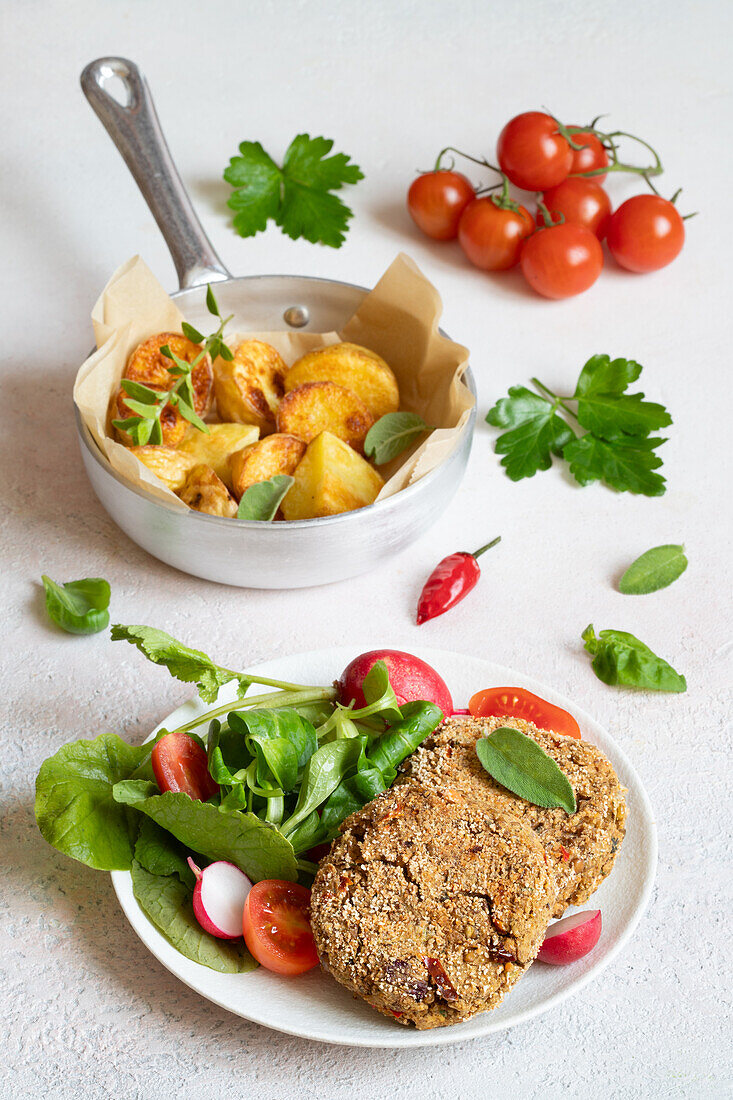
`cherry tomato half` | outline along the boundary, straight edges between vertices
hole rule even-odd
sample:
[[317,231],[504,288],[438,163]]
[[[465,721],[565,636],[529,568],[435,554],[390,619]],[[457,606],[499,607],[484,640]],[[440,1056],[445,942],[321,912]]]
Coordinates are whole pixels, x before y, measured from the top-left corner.
[[641,194],[626,200],[611,217],[607,234],[607,241],[610,251],[621,266],[633,272],[642,273],[658,270],[674,260],[683,247],[685,236],[684,222],[673,203],[659,196],[651,194]]
[[[575,144],[584,146],[579,150],[573,150],[571,146],[572,160],[570,174],[592,171],[609,165],[609,157],[599,138],[591,132],[572,133],[572,139]],[[608,173],[604,173],[591,177],[596,183],[604,183]]]
[[[546,191],[543,196],[543,201],[554,220],[558,220],[557,215],[562,213],[565,222],[588,227],[600,240],[605,236],[611,215],[611,205],[609,197],[602,187],[593,179],[569,177],[556,187]],[[537,224],[541,227],[545,225],[542,213],[539,209],[536,216]]]
[[426,235],[437,240],[455,239],[458,229],[458,223],[463,210],[475,197],[475,191],[469,180],[461,174],[453,171],[440,170],[422,174],[415,179],[409,188],[407,202],[408,210],[413,220]]
[[539,728],[549,730],[557,734],[581,739],[581,732],[578,724],[571,714],[559,707],[524,689],[517,687],[497,687],[482,690],[472,696],[469,702],[470,713],[476,717],[512,717],[531,722]]
[[250,953],[265,968],[284,975],[298,975],[318,965],[318,956],[309,920],[310,890],[298,884],[282,880],[263,880],[253,886],[246,898],[243,915],[243,935]]
[[561,299],[578,294],[588,289],[597,280],[603,265],[603,253],[598,239],[592,231],[583,226],[566,223],[556,226],[540,229],[525,241],[520,258],[520,263],[523,274],[535,291],[548,298]]
[[206,751],[191,737],[184,733],[170,733],[161,738],[152,749],[151,762],[156,781],[161,791],[182,792],[197,800],[206,801],[218,793],[219,787],[209,773]]
[[514,185],[525,190],[542,191],[555,186],[568,176],[573,163],[573,152],[567,140],[559,133],[556,120],[545,113],[532,111],[521,114],[509,121],[500,134],[497,145],[497,156],[500,167]]
[[500,207],[489,196],[476,199],[468,205],[461,216],[458,228],[459,242],[468,259],[476,266],[484,270],[502,270],[510,268],[518,262],[523,240],[533,231],[533,220],[526,208],[520,205],[517,211]]

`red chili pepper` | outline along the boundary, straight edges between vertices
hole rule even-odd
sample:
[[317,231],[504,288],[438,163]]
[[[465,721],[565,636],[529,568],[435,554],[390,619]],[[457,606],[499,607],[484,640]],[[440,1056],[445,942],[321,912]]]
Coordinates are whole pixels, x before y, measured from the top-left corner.
[[477,558],[500,541],[499,536],[472,554],[465,552],[457,552],[443,559],[432,572],[424,586],[418,603],[417,618],[418,625],[445,612],[457,604],[475,587],[481,573]]

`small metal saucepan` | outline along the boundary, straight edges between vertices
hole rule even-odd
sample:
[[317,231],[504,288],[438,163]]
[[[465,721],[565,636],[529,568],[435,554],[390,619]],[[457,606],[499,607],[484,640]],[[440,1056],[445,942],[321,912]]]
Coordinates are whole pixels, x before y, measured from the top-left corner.
[[[193,511],[183,513],[134,488],[113,470],[76,414],[83,461],[96,495],[113,520],[129,537],[155,557],[183,571],[216,582],[255,588],[296,588],[332,582],[361,574],[406,547],[434,522],[454,495],[467,463],[475,420],[475,408],[453,452],[427,476],[391,497],[356,511],[331,517],[291,522],[267,523],[218,518]],[[216,254],[195,213],[168,150],[145,78],[131,61],[110,56],[91,62],[80,75],[83,92],[115,143],[137,183],[167,243],[179,277],[180,289],[172,295],[189,321],[201,324],[205,319],[205,284],[217,282],[216,294],[224,314],[232,313],[245,330],[271,331],[290,327],[322,332],[342,329],[368,291],[357,285],[318,278],[274,275],[232,278]],[[122,104],[106,89],[114,79],[126,98]],[[475,395],[473,375],[468,369],[463,379]]]

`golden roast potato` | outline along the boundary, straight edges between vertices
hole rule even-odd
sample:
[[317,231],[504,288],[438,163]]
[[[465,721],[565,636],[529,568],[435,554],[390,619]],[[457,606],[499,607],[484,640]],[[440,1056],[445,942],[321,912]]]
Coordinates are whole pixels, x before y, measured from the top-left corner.
[[196,460],[191,455],[182,453],[178,448],[162,445],[131,446],[130,451],[146,466],[173,492],[178,492],[183,486],[191,469],[196,464]]
[[178,448],[179,452],[191,457],[191,464],[204,464],[210,466],[230,491],[232,484],[229,460],[231,454],[248,445],[255,443],[258,437],[258,430],[256,426],[236,423],[207,424],[209,430],[206,434],[191,426]]
[[329,432],[343,440],[359,452],[363,452],[365,436],[375,421],[366,404],[355,394],[344,387],[331,382],[309,382],[288,393],[282,400],[278,411],[277,426],[279,432],[293,435],[307,443],[325,431]]
[[328,431],[323,431],[309,444],[305,455],[295,470],[294,483],[282,501],[281,508],[286,521],[334,515],[360,508],[373,503],[384,483],[379,474],[347,444]]
[[181,500],[194,510],[217,516],[232,518],[237,515],[237,504],[228,491],[225,485],[210,466],[199,464],[192,468],[184,486],[179,494]]
[[220,358],[216,362],[214,370],[214,389],[218,413],[222,420],[256,425],[263,435],[274,431],[277,409],[284,390],[284,378],[287,367],[279,354],[270,344],[255,340],[245,340],[234,351],[234,359],[228,362]]
[[273,433],[265,438],[230,455],[229,460],[231,484],[235,496],[239,499],[250,486],[279,474],[292,475],[306,452],[306,444],[293,436],[279,433]]
[[[170,390],[179,377],[169,373],[167,368],[174,364],[160,352],[160,348],[166,345],[180,358],[191,363],[201,351],[201,346],[192,342],[180,333],[164,332],[151,337],[136,347],[129,358],[123,377],[161,391]],[[207,354],[192,371],[192,385],[194,396],[194,408],[199,417],[204,417],[211,405],[213,374],[210,358]],[[161,425],[164,445],[175,447],[181,442],[189,425],[178,409],[166,404],[161,415]],[[124,392],[120,387],[117,397],[117,419],[126,419],[133,415],[126,405]],[[118,438],[126,445],[132,445],[129,434],[117,429]]]
[[330,381],[351,390],[365,403],[375,420],[388,413],[397,411],[399,407],[399,388],[394,374],[386,362],[374,352],[355,344],[345,342],[311,351],[295,362],[285,376],[285,391],[289,392],[308,382]]

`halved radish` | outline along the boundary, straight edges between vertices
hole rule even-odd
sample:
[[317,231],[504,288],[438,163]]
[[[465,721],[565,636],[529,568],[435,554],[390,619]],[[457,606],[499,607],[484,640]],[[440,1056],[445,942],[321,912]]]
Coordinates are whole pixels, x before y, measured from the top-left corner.
[[193,896],[194,915],[203,929],[218,938],[235,939],[242,937],[242,924],[244,905],[252,886],[248,877],[232,863],[219,860],[201,870],[189,856],[188,862],[197,880]]
[[556,965],[562,965],[581,959],[594,948],[600,937],[602,926],[601,910],[590,910],[580,912],[564,918],[550,926],[537,957],[540,962]]

